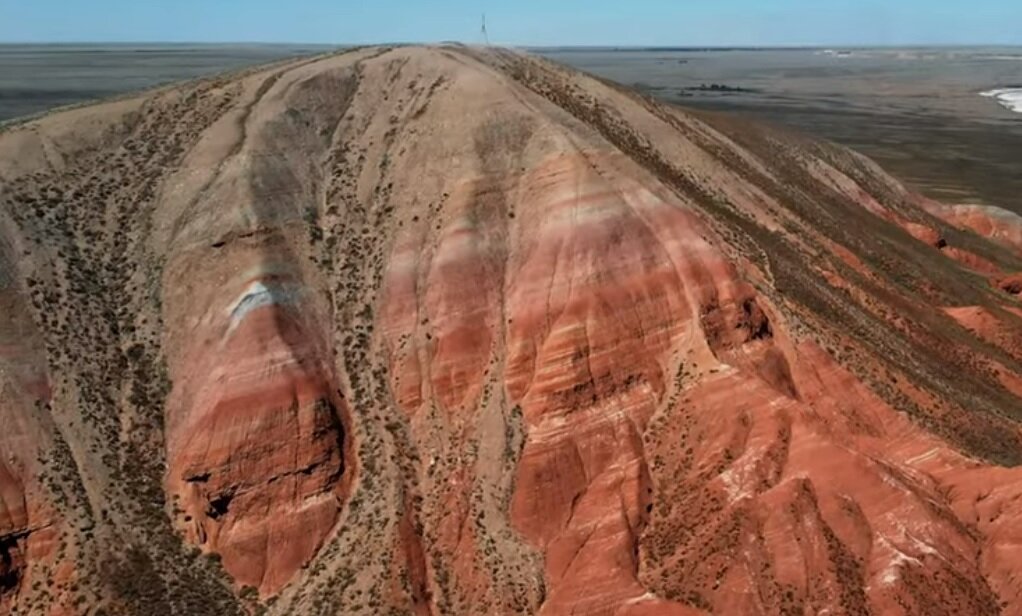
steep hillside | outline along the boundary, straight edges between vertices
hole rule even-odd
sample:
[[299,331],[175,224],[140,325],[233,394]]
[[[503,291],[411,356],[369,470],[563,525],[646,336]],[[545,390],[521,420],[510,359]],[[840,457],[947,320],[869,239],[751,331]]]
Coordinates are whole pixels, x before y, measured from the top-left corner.
[[595,614],[1022,614],[1022,302],[1022,223],[999,209],[938,204],[912,194],[868,160],[845,149],[723,115],[688,112],[516,51],[453,47],[367,48],[177,86],[8,127],[0,136],[0,608],[13,614]]

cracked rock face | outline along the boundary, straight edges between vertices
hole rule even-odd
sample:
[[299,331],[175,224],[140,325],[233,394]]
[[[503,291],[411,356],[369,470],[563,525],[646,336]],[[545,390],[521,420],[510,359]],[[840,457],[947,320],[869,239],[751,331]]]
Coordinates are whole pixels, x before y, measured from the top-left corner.
[[1021,614],[1022,514],[1022,317],[1018,218],[995,208],[934,203],[910,192],[867,159],[844,149],[733,118],[664,106],[618,86],[515,52],[454,47],[371,48],[296,60],[59,113],[3,129],[0,139],[0,611],[25,614],[594,614]]

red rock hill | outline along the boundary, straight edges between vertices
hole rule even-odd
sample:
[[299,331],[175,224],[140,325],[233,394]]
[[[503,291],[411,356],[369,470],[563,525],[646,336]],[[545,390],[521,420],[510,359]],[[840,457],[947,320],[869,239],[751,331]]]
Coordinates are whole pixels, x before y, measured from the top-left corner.
[[510,51],[442,47],[360,49],[152,91],[133,98],[65,111],[5,129],[0,138],[0,608],[12,614],[836,614],[1022,614],[1022,388],[1021,219],[994,209],[937,204],[912,194],[869,161],[845,149],[723,115],[687,112],[548,62]]

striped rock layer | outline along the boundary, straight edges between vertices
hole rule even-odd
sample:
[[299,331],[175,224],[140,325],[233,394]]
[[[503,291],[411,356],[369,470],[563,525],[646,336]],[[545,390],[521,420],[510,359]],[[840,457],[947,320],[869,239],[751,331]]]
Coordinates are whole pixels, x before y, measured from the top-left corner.
[[998,208],[936,203],[917,195],[852,151],[739,119],[666,106],[607,82],[516,52],[449,47],[371,48],[291,61],[54,114],[3,129],[0,140],[0,610],[14,614],[734,614],[1022,614],[1022,219]]

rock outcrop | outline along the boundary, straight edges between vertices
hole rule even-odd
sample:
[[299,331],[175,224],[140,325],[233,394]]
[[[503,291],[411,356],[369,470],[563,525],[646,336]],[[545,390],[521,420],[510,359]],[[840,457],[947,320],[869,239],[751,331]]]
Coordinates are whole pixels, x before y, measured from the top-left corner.
[[0,413],[0,608],[14,613],[201,614],[702,614],[1021,614],[1022,536],[1022,361],[1018,223],[999,210],[944,206],[913,194],[867,159],[839,147],[723,115],[685,111],[560,66],[507,50],[447,47],[362,49],[279,64],[56,114],[7,128],[0,136]]

